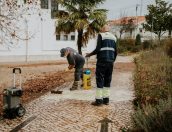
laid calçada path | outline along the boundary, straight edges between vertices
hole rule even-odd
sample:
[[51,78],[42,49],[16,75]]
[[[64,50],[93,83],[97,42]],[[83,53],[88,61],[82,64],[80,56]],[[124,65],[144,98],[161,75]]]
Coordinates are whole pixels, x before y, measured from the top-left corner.
[[59,88],[63,89],[63,94],[56,94],[48,93],[33,101],[27,104],[25,107],[27,111],[26,115],[24,117],[11,120],[4,119],[0,121],[0,131],[9,132],[9,131],[13,132],[17,131],[24,132],[117,132],[121,130],[121,128],[128,127],[131,125],[131,121],[130,117],[133,112],[133,108],[132,101],[134,97],[133,85],[132,81],[133,69],[132,57],[123,57],[119,56],[116,61],[115,68],[113,74],[111,93],[110,100],[110,105],[104,105],[99,107],[90,105],[93,100],[94,100],[95,96],[95,89],[96,85],[95,82],[95,78],[92,78],[92,90],[85,90],[69,91],[70,86],[71,88],[71,83],[67,83]]

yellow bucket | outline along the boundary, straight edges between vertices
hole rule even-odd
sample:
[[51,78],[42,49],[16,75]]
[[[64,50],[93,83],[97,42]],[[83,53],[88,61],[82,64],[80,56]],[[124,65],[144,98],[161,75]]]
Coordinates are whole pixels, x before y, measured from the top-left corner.
[[91,74],[90,70],[85,70],[83,76],[83,88],[86,90],[91,89]]

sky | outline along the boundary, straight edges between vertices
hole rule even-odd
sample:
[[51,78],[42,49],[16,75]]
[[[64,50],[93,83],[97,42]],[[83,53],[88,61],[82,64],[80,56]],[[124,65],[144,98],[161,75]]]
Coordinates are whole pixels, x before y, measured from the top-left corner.
[[[154,4],[155,2],[155,0],[107,0],[102,4],[100,5],[100,9],[101,8],[109,10],[107,14],[108,20],[117,19],[121,17],[122,16],[136,16],[136,4],[137,6],[137,14],[138,16],[143,15],[145,15],[147,12],[147,5]],[[164,0],[170,3],[172,3],[172,0]]]

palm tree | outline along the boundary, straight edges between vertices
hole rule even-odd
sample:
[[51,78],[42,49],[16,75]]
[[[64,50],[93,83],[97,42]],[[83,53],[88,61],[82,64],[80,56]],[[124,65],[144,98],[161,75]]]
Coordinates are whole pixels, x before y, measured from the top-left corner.
[[96,6],[101,3],[103,3],[104,0],[58,0],[59,4],[62,4],[60,5],[66,9],[64,10],[59,10],[57,18],[58,18],[56,28],[56,33],[58,34],[61,32],[69,33],[72,32],[77,31],[78,35],[77,38],[77,42],[78,50],[79,54],[82,54],[81,48],[87,44],[89,39],[95,37],[98,32],[99,32],[101,28],[106,22],[106,14],[107,10],[103,9],[96,9]]

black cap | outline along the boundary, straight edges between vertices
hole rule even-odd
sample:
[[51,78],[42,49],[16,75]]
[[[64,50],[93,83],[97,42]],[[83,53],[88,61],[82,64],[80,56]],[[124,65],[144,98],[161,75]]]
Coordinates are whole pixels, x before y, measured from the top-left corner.
[[62,48],[60,51],[61,55],[61,57],[65,57],[64,56],[67,50],[66,48]]

